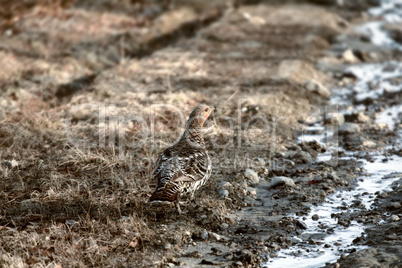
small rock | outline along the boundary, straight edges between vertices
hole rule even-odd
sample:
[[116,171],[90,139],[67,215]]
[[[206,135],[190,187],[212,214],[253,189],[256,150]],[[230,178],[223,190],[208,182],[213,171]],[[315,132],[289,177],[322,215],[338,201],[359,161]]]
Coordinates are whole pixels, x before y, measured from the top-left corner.
[[255,196],[257,193],[256,194],[256,189],[251,187],[247,187],[247,190],[250,194],[251,195]]
[[365,140],[364,142],[363,140],[362,146],[368,148],[374,148],[378,145],[373,141],[369,140]]
[[396,222],[400,220],[400,219],[397,215],[393,215],[390,217],[392,221]]
[[304,151],[299,151],[298,153],[293,156],[293,160],[298,163],[303,163],[305,164],[311,162],[313,159],[311,155],[308,152]]
[[401,208],[401,203],[399,202],[390,202],[387,206],[387,208],[395,210]]
[[316,93],[324,97],[329,98],[331,94],[330,90],[319,82],[313,79],[311,79],[307,81],[304,86],[308,91]]
[[366,123],[370,122],[370,118],[362,112],[359,112],[357,116],[357,121],[360,123]]
[[229,224],[225,223],[222,223],[220,226],[220,228],[224,230],[228,228],[229,228]]
[[171,248],[173,246],[169,243],[165,243],[167,244],[164,244],[164,249],[167,250]]
[[316,221],[320,219],[319,218],[318,214],[314,214],[313,216],[312,214],[312,220]]
[[203,230],[200,235],[201,239],[206,240],[207,239],[209,234],[208,233],[206,230]]
[[304,230],[308,229],[308,226],[302,221],[298,219],[295,221],[295,222],[298,227],[302,229],[306,229]]
[[6,161],[6,165],[10,168],[13,168],[18,166],[19,165],[18,161],[17,161],[13,159],[14,160],[8,161]]
[[333,114],[326,117],[324,121],[324,124],[327,125],[331,125],[336,124],[340,126],[341,125],[345,122],[345,118],[343,114],[339,113],[335,114]]
[[351,49],[348,49],[342,53],[342,57],[345,62],[348,63],[355,63],[359,62],[359,59],[356,57]]
[[231,183],[226,181],[222,181],[219,185],[220,188],[225,188],[232,187],[232,184]]
[[220,189],[218,192],[218,194],[222,197],[228,197],[229,195],[229,191],[225,189]]
[[351,134],[359,133],[360,132],[360,128],[358,124],[352,123],[345,123],[339,127],[338,131],[340,135],[344,135]]
[[220,235],[217,234],[213,232],[209,232],[209,237],[214,240],[216,241],[220,241],[221,239]]
[[245,177],[252,182],[252,183],[257,184],[259,183],[259,179],[258,175],[254,170],[247,168],[244,173]]
[[166,263],[166,266],[169,267],[174,267],[177,266],[173,263]]
[[273,243],[269,246],[272,248],[276,251],[278,251],[282,248],[276,243]]
[[296,186],[294,182],[291,178],[280,176],[278,177],[276,177],[272,178],[269,188],[273,188],[280,185],[286,185],[292,187],[296,187]]

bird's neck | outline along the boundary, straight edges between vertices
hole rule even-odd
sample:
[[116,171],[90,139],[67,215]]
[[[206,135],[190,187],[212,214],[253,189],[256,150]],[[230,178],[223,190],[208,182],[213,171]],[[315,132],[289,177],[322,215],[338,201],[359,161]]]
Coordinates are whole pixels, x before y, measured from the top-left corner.
[[181,140],[185,140],[190,143],[194,146],[198,146],[205,147],[204,141],[202,135],[202,126],[197,126],[199,127],[194,127],[186,128],[186,129],[181,139]]

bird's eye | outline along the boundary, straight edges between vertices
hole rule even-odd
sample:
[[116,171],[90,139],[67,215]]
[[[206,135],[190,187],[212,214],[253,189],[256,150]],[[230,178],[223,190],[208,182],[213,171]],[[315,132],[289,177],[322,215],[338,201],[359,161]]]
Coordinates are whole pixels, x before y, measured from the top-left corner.
[[205,108],[204,111],[207,112],[209,111],[209,108]]

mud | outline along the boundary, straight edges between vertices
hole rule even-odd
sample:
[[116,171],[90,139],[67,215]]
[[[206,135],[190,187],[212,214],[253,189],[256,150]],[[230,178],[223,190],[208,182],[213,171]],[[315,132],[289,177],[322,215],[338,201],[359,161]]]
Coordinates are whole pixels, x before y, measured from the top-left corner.
[[[401,261],[401,232],[400,181],[395,179],[390,190],[369,195],[374,207],[356,211],[352,208],[360,206],[359,199],[340,208],[343,212],[335,213],[336,228],[321,225],[324,234],[329,234],[341,228],[352,228],[355,220],[367,227],[366,233],[353,239],[353,245],[324,242],[324,235],[308,235],[310,213],[335,195],[354,190],[363,176],[369,176],[366,166],[380,157],[384,163],[401,154],[400,111],[396,106],[402,102],[398,72],[402,52],[386,43],[373,43],[368,32],[353,30],[371,19],[366,12],[372,1],[357,1],[339,7],[336,1],[272,1],[211,1],[139,2],[116,1],[113,6],[104,1],[62,1],[57,4],[31,4],[9,4],[11,12],[1,12],[0,61],[0,82],[2,89],[0,103],[0,190],[0,265],[7,267],[86,267],[194,267],[198,265],[228,267],[269,267],[281,256],[281,252],[294,246],[307,245],[303,250],[311,253],[322,248],[332,248],[337,259],[325,267],[397,267]],[[182,119],[201,102],[213,105],[216,111],[207,123],[204,135],[213,164],[212,178],[198,193],[195,203],[182,199],[183,215],[178,215],[173,207],[148,205],[147,201],[154,186],[150,176],[154,162],[161,150],[176,140],[182,131]],[[353,66],[363,63],[381,64],[391,59],[396,62],[379,65],[378,70],[388,69],[389,77],[381,77],[393,88],[383,91],[378,80],[368,84],[369,96],[357,90],[361,78]],[[339,127],[337,138],[321,140],[314,135],[327,133]],[[344,100],[333,106],[335,99]]]

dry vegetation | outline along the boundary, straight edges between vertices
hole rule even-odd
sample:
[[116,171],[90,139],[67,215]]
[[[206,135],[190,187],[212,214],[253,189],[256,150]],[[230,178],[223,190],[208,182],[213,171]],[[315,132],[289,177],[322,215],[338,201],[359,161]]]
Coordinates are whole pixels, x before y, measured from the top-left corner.
[[[276,33],[267,28],[260,28],[237,14],[230,15],[222,24],[211,24],[219,12],[212,12],[212,21],[208,21],[208,13],[199,7],[190,10],[186,5],[175,7],[164,4],[145,4],[140,1],[117,1],[113,6],[105,1],[93,6],[90,1],[59,1],[57,5],[44,1],[39,6],[24,0],[25,5],[8,1],[1,11],[0,76],[1,91],[0,108],[0,267],[112,267],[127,266],[138,267],[163,263],[191,239],[198,239],[201,229],[215,230],[221,222],[233,223],[229,213],[244,205],[242,197],[235,189],[240,186],[242,166],[233,166],[234,160],[247,156],[251,158],[270,158],[284,143],[293,138],[293,131],[299,128],[298,122],[322,100],[316,96],[307,96],[301,84],[276,76],[280,62],[291,56],[308,62],[311,56],[299,40],[289,42],[290,38],[302,29],[288,26]],[[214,162],[213,179],[199,194],[197,203],[183,206],[188,213],[180,216],[171,208],[151,206],[146,203],[153,186],[150,176],[154,161],[161,150],[176,140],[182,131],[179,118],[174,110],[161,107],[152,112],[153,104],[171,105],[178,108],[185,116],[202,101],[213,105],[217,108],[206,128],[206,140]],[[267,135],[263,122],[252,121],[252,132],[231,131],[224,116],[232,118],[234,125],[246,126],[252,116],[261,116],[267,119],[272,131]],[[188,33],[174,30],[195,19],[198,26],[192,29],[191,35],[199,27],[207,27],[198,37],[188,38]],[[224,179],[232,182],[231,199],[223,199],[217,195],[216,186]],[[273,50],[256,49],[246,42],[247,38],[261,39]],[[163,35],[171,47],[163,48],[154,38]],[[146,44],[158,51],[149,56]],[[172,27],[161,27],[172,17]],[[262,146],[247,145],[247,139]],[[232,139],[230,146],[223,146]],[[262,166],[258,172],[265,173]]]

